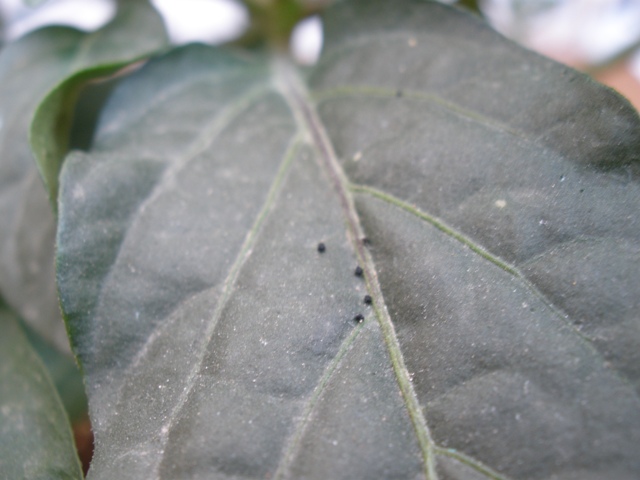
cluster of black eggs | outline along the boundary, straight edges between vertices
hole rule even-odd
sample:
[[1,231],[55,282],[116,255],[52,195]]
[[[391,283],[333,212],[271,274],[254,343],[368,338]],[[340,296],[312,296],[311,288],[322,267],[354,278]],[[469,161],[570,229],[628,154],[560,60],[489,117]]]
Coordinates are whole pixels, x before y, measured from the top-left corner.
[[[324,253],[326,250],[326,246],[324,242],[320,242],[317,247],[318,253]],[[354,271],[355,276],[362,277],[364,273],[363,269],[359,266],[357,266]],[[360,323],[364,320],[365,316],[361,313],[358,313],[353,319],[355,322]],[[368,294],[364,296],[363,301],[366,305],[372,305],[372,297]],[[365,243],[369,243],[366,240]]]

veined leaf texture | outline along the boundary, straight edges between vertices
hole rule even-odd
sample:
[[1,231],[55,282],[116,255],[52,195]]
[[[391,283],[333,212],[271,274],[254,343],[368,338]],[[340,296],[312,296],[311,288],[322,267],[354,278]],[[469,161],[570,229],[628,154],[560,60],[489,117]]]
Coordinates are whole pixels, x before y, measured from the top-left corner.
[[276,56],[193,45],[160,56],[120,83],[104,110],[91,151],[70,153],[61,170],[57,262],[62,305],[86,377],[97,446],[89,478],[226,478],[633,479],[640,473],[640,323],[639,119],[637,113],[617,95],[580,74],[513,45],[474,18],[446,6],[420,1],[340,1],[325,13],[325,51],[314,69],[302,72]]

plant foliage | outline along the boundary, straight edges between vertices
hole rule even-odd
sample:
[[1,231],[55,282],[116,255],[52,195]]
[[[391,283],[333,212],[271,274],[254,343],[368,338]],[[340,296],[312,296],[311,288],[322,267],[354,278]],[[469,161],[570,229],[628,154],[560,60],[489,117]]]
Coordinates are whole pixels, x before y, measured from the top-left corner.
[[60,300],[73,348],[84,374],[97,444],[89,478],[223,478],[634,479],[640,474],[637,446],[640,442],[640,219],[640,120],[636,111],[612,91],[574,71],[526,51],[499,37],[478,19],[450,7],[416,0],[345,0],[324,11],[325,49],[316,67],[302,71],[279,53],[192,45],[159,54],[120,81],[101,112],[91,147],[67,154],[70,132],[68,116],[81,85],[113,68],[99,60],[60,83],[41,102],[31,129],[32,145],[58,213],[56,266]]

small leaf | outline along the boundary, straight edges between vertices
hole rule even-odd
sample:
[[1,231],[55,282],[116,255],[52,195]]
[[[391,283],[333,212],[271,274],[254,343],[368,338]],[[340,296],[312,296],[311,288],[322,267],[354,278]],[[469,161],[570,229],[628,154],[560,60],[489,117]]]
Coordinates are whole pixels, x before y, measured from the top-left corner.
[[636,478],[640,473],[637,451],[640,440],[640,277],[639,169],[640,121],[636,112],[617,95],[582,75],[507,42],[475,18],[445,6],[423,1],[353,0],[338,3],[325,14],[326,52],[306,78],[281,59],[200,46],[185,47],[153,60],[118,86],[102,115],[92,150],[68,155],[61,172],[58,274],[62,304],[86,378],[96,437],[91,478],[522,478]]
[[52,203],[55,207],[57,196],[59,167],[69,147],[69,135],[73,120],[73,114],[79,92],[92,79],[107,77],[124,66],[163,47],[167,41],[161,19],[146,1],[134,1],[120,2],[117,19],[98,32],[102,37],[97,41],[93,39],[85,40],[91,50],[75,59],[73,73],[49,92],[39,105],[31,124],[30,142],[49,193]]
[[0,342],[0,477],[10,479],[83,479],[82,471],[77,457],[69,424],[60,400],[45,368],[25,337],[19,326],[16,317],[0,302],[0,326],[2,332]]

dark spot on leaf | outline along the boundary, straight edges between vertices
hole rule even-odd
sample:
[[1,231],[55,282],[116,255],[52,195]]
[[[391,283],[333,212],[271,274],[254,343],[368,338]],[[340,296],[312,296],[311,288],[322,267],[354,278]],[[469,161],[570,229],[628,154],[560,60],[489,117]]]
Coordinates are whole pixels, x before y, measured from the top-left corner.
[[582,193],[584,192],[584,188],[583,188],[579,190],[581,194]]
[[354,271],[354,274],[359,277],[361,277],[363,274],[363,269],[359,266],[357,266]]
[[370,242],[369,238],[365,237],[364,236],[361,240],[362,244],[366,246],[369,245],[370,245],[371,242]]
[[370,305],[372,302],[372,297],[369,295],[365,295],[364,298],[364,303],[368,305]]
[[403,96],[403,94],[402,90],[398,89],[396,92],[396,97],[399,98]]
[[357,314],[354,318],[353,320],[358,323],[361,323],[364,319],[364,315],[362,314]]
[[318,252],[322,253],[325,252],[326,248],[325,244],[322,242],[320,242],[317,247]]

